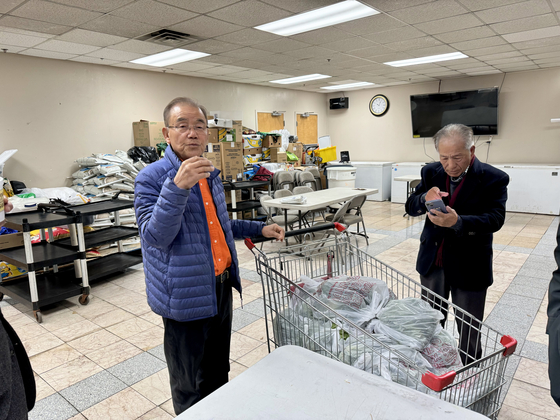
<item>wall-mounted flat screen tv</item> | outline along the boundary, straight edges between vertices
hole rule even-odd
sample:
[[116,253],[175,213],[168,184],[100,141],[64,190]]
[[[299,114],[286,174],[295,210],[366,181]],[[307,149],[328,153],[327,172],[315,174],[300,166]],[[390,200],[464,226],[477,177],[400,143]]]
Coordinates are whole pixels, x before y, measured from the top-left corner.
[[463,124],[472,128],[475,135],[496,135],[498,131],[498,88],[489,88],[476,90],[431,94],[410,95],[411,105],[413,138],[433,137],[437,131],[448,124],[455,123]]

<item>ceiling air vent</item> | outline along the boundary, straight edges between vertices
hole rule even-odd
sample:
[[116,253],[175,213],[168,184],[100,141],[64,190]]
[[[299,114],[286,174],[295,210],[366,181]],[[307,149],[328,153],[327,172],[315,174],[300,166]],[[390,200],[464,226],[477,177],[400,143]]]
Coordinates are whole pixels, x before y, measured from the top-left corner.
[[200,40],[199,38],[192,36],[188,34],[167,29],[163,29],[137,38],[139,40],[151,42],[172,47],[178,47],[187,44],[195,42]]

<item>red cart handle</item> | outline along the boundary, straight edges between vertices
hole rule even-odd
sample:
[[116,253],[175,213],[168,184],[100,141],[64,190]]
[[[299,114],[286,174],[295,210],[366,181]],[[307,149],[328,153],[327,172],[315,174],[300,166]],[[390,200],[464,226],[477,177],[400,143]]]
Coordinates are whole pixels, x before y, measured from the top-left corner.
[[[330,223],[323,223],[303,229],[286,231],[285,233],[285,237],[289,237],[303,235],[323,230],[333,229],[337,229],[340,233],[347,229],[345,226],[339,223]],[[274,240],[274,238],[267,238],[263,236],[256,236],[258,237],[248,238],[244,240],[245,244],[250,250],[254,248],[256,243]]]
[[500,342],[505,348],[504,352],[503,353],[503,357],[508,356],[514,353],[516,349],[517,344],[517,340],[512,337],[508,335],[503,335],[500,341]]
[[437,376],[429,371],[422,375],[422,383],[434,391],[439,392],[449,385],[453,382],[456,376],[456,371],[451,371],[439,376]]

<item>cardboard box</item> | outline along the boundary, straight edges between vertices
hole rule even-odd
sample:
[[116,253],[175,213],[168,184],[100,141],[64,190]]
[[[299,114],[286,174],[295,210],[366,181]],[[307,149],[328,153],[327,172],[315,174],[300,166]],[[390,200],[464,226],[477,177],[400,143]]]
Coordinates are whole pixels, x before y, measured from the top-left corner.
[[221,143],[208,143],[207,147],[206,152],[203,153],[203,156],[210,160],[214,166],[216,168],[221,171],[222,170],[221,157]]
[[287,162],[287,156],[286,152],[280,152],[278,148],[270,148],[270,158],[271,162],[280,163]]
[[23,234],[22,232],[18,232],[16,233],[0,235],[0,249],[7,249],[15,247],[23,246]]
[[256,164],[262,162],[263,160],[262,154],[245,154],[243,155],[244,165],[246,166]]
[[270,148],[262,148],[262,151],[263,159],[270,159]]
[[236,181],[239,174],[243,175],[244,166],[243,161],[243,144],[239,142],[221,142],[222,172],[222,179],[230,181]]
[[244,141],[243,140],[243,130],[242,121],[240,120],[233,120],[232,123],[232,129],[235,133],[235,141],[240,142]]
[[223,141],[227,141],[227,137],[228,133],[226,128],[209,128],[208,131],[208,142],[211,143],[217,143]]
[[262,147],[263,145],[261,136],[257,134],[253,135],[243,135],[243,148],[248,149]]
[[263,148],[261,147],[257,147],[255,148],[249,148],[251,149],[244,148],[243,152],[245,156],[246,155],[261,154],[263,153]]
[[[231,204],[232,200],[231,199],[231,191],[225,191],[225,198],[226,204]],[[241,190],[235,190],[236,202],[237,203],[241,201]]]
[[165,127],[164,122],[156,122],[142,120],[138,122],[133,122],[133,126],[134,146],[151,146],[156,147],[157,143],[164,142],[166,141],[161,130]]
[[281,135],[277,134],[279,135],[266,135],[262,140],[262,147],[273,148],[277,148],[281,147],[282,143],[282,139]]

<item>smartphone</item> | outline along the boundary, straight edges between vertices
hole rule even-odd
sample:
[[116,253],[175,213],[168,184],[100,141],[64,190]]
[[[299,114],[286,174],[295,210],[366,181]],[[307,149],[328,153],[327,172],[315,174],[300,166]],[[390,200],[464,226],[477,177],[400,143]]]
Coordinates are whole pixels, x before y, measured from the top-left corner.
[[433,209],[440,211],[444,213],[448,213],[446,209],[446,206],[441,199],[438,199],[434,200],[426,201],[425,205],[426,205],[427,210],[429,211]]

